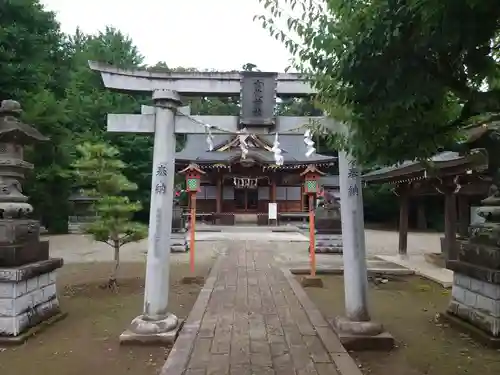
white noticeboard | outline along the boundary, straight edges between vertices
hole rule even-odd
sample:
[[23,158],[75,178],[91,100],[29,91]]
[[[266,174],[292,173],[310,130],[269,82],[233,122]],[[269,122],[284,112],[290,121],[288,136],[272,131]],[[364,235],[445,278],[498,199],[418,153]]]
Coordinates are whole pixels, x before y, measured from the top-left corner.
[[268,219],[271,220],[277,220],[277,203],[268,203]]

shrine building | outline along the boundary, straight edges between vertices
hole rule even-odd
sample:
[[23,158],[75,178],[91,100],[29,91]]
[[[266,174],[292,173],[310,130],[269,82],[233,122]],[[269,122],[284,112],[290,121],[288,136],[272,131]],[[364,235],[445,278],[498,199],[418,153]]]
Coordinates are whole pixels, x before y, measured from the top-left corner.
[[202,134],[187,134],[185,146],[182,151],[176,153],[176,170],[179,171],[194,164],[206,173],[201,176],[201,185],[196,197],[197,213],[213,216],[214,222],[225,224],[234,224],[234,221],[259,223],[259,218],[263,219],[262,225],[267,223],[268,203],[277,203],[278,219],[303,218],[307,216],[309,202],[305,189],[304,171],[315,170],[319,174],[318,184],[320,189],[328,191],[338,198],[339,192],[337,157],[323,155],[315,153],[307,158],[303,134],[288,134],[279,136],[279,141],[284,159],[283,165],[277,166],[272,150],[274,135],[254,134],[250,133],[243,135],[248,153],[243,159],[240,145],[241,135],[215,135],[213,141],[213,150],[209,151],[206,141],[206,136]]

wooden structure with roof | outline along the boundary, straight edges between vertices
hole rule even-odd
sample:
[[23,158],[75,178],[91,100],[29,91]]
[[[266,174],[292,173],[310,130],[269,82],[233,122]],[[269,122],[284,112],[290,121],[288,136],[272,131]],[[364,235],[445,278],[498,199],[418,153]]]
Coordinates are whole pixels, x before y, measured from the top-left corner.
[[[206,140],[206,136],[202,134],[188,134],[184,149],[176,154],[176,169],[179,171],[194,163],[205,172],[201,179],[201,185],[197,195],[197,210],[201,213],[227,214],[232,213],[252,215],[267,213],[269,202],[277,203],[279,213],[306,213],[308,209],[308,201],[304,191],[302,172],[312,165],[324,174],[319,181],[320,185],[325,186],[335,194],[338,189],[337,157],[314,154],[309,157],[305,157],[306,147],[301,134],[279,135],[279,141],[285,163],[280,166],[276,165],[272,148],[274,135],[250,134],[217,135],[213,136],[213,150],[209,152]],[[249,153],[243,159],[240,145],[243,136]]]
[[[443,152],[432,157],[428,164],[417,161],[407,161],[401,164],[383,168],[367,173],[363,177],[364,184],[375,184],[388,183],[394,185],[394,192],[399,198],[400,204],[399,227],[399,254],[406,255],[407,251],[407,245],[409,206],[410,200],[420,196],[440,194],[444,196],[444,205],[445,235],[443,243],[444,252],[454,251],[457,232],[460,236],[467,237],[470,220],[470,203],[472,199],[482,198],[486,196],[491,180],[487,175],[487,161],[483,154],[474,153],[463,156],[455,152]],[[424,208],[420,204],[420,209]]]

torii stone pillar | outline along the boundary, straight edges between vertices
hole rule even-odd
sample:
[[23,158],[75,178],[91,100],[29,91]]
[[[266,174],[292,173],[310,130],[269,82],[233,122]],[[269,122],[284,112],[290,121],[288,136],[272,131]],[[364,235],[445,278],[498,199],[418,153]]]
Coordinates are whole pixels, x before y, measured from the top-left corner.
[[155,106],[155,114],[154,145],[148,244],[145,287],[143,313],[132,321],[131,326],[120,337],[120,342],[141,341],[167,343],[174,343],[179,327],[178,317],[168,311],[170,254],[170,237],[172,221],[173,199],[173,190],[175,170],[175,151],[176,147],[175,134],[175,112],[181,103],[179,96],[174,90],[155,90],[152,95]]
[[345,302],[345,317],[337,317],[334,321],[334,325],[340,338],[347,350],[383,349],[392,349],[395,341],[391,335],[383,331],[383,326],[371,320],[368,308],[368,286],[365,241],[361,174],[355,159],[343,150],[339,154],[339,169],[341,205],[344,276]]

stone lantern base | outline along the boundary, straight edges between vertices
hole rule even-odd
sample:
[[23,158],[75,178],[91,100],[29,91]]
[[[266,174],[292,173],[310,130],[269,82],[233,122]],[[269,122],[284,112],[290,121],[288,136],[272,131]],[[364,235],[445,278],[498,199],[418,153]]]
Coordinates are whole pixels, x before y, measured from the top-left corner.
[[189,248],[187,236],[188,236],[188,232],[185,230],[183,231],[179,231],[173,232],[171,233],[170,248],[171,252],[187,252]]
[[342,235],[335,233],[317,233],[316,235],[315,248],[315,252],[318,253],[341,254],[343,253]]
[[62,259],[48,259],[16,267],[0,268],[0,344],[12,344],[21,343],[26,340],[29,329],[58,316],[62,315],[57,297],[56,280],[56,270],[63,265]]
[[[452,289],[452,297],[449,305],[447,309],[447,314],[459,319],[451,322],[468,331],[485,344],[500,348],[500,270],[487,267],[483,264],[477,265],[458,260],[447,261],[447,268],[454,271],[454,275]],[[479,254],[486,249],[482,248]]]
[[343,250],[341,221],[340,206],[335,202],[326,202],[322,207],[318,207],[315,212],[315,227],[316,231],[315,252],[318,253],[342,254]]

